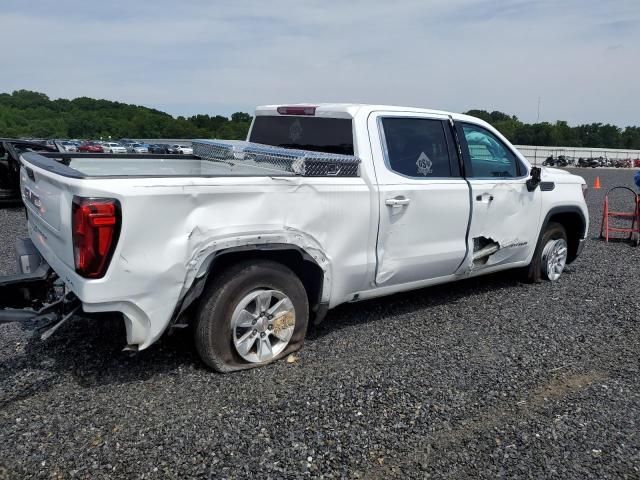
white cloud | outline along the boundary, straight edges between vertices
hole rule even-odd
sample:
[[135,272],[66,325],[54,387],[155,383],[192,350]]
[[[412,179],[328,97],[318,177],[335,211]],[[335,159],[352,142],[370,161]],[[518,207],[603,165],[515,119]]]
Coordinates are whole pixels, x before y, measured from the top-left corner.
[[251,110],[256,104],[301,101],[339,101],[406,104],[462,111],[471,108],[498,109],[534,121],[538,95],[542,98],[542,119],[552,121],[564,118],[572,123],[598,121],[636,125],[639,102],[633,90],[640,73],[640,3],[634,1],[599,2],[594,0],[542,1],[504,0],[402,1],[240,1],[236,2],[210,1],[155,2],[72,0],[54,2],[10,0],[0,13],[0,42],[3,46],[3,73],[0,77],[0,92],[23,88],[41,91],[53,97],[93,96],[157,107],[174,114],[227,113],[238,110]]

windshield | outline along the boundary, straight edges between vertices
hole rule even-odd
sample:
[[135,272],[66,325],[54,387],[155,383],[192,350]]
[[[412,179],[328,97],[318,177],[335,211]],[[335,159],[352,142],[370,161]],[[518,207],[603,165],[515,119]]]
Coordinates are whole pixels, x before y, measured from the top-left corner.
[[328,153],[354,155],[352,119],[291,116],[256,116],[249,140],[256,143],[282,147],[308,150]]

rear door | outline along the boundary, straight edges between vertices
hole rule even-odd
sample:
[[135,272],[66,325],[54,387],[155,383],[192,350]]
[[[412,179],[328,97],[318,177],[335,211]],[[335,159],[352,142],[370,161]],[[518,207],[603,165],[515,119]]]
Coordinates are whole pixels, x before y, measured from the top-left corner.
[[470,184],[473,209],[468,241],[469,250],[473,255],[473,270],[481,270],[494,266],[524,262],[535,245],[538,235],[538,229],[541,207],[540,188],[530,193],[525,185],[529,175],[526,166],[518,157],[508,144],[487,128],[473,123],[456,122],[456,127],[463,154],[466,177]]
[[377,261],[376,282],[377,286],[388,286],[426,280],[453,274],[464,260],[467,247],[465,240],[470,212],[469,188],[462,175],[447,116],[441,115],[430,115],[414,113],[376,112],[369,117],[368,123],[378,187],[380,214],[377,248]]

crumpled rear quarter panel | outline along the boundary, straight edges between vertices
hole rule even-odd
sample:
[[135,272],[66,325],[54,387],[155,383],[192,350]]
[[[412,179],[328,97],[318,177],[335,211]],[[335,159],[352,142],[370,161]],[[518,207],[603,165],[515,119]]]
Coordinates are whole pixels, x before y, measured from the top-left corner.
[[290,243],[306,250],[325,271],[325,285],[323,301],[344,296],[346,292],[361,289],[367,263],[368,245],[376,241],[370,237],[371,209],[369,190],[362,178],[291,178],[246,177],[215,179],[163,179],[87,180],[96,185],[96,196],[116,196],[122,204],[122,229],[119,242],[106,276],[101,280],[83,281],[78,293],[87,311],[122,311],[126,316],[128,342],[144,349],[158,338],[166,329],[178,301],[186,292],[209,255],[216,251],[230,247],[262,243]]

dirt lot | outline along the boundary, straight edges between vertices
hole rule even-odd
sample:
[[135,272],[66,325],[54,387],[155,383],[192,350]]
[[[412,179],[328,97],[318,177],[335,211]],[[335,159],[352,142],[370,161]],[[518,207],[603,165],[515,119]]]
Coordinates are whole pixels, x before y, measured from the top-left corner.
[[[640,268],[640,248],[591,240],[581,258],[568,268],[558,284],[523,285],[511,274],[501,274],[342,307],[331,313],[323,325],[310,333],[297,361],[225,376],[208,372],[196,358],[188,331],[173,336],[138,354],[123,353],[124,333],[121,322],[72,320],[46,343],[31,337],[33,325],[0,325],[0,478],[290,478],[315,477],[338,478],[640,478]],[[5,273],[13,269],[12,240],[24,232],[22,211],[0,210],[0,270]],[[598,174],[604,187],[633,183],[629,170],[578,170],[590,183]],[[591,191],[588,198],[591,214],[590,239],[599,229],[603,191]]]

